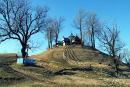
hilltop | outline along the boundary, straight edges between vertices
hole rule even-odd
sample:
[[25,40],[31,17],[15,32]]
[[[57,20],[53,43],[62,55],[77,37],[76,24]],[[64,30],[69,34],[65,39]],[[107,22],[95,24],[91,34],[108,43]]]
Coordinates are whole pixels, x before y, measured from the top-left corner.
[[[45,63],[49,63],[51,64],[52,62],[53,66],[55,65],[60,68],[61,68],[62,65],[63,68],[67,67],[65,68],[74,67],[82,67],[95,66],[97,65],[104,66],[108,67],[113,66],[113,62],[112,57],[107,54],[104,53],[96,49],[92,49],[91,47],[82,47],[79,45],[71,45],[73,46],[60,47],[51,49],[42,53],[35,55],[32,57],[39,59],[38,64],[42,66],[42,64],[44,65]],[[120,61],[121,66],[127,66],[121,62]]]

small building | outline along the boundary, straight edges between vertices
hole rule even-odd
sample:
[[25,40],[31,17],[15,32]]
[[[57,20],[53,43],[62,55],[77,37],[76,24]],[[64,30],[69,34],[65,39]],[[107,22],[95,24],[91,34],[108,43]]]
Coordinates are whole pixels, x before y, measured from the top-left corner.
[[23,64],[26,65],[35,65],[36,63],[36,59],[32,58],[26,58],[28,59],[24,59]]
[[24,59],[22,58],[22,54],[23,53],[19,52],[17,54],[17,64],[23,64]]
[[35,65],[36,63],[36,59],[32,58],[27,57],[29,58],[22,58],[22,53],[20,52],[18,53],[17,54],[17,64],[26,65]]
[[72,32],[68,38],[67,38],[63,36],[62,41],[57,41],[59,42],[55,45],[57,46],[58,45],[59,46],[63,46],[68,45],[77,44],[75,45],[81,44],[81,40],[77,35],[73,35],[73,34]]
[[24,59],[22,58],[17,58],[17,64],[23,64],[24,63]]
[[70,36],[69,35],[70,43],[71,44],[75,43],[75,37],[72,32]]
[[58,41],[58,43],[57,43],[53,46],[57,46],[55,47],[60,46],[70,45],[77,44],[75,45],[81,44],[81,40],[77,35],[73,35],[73,34],[72,32],[68,38],[67,38],[63,36],[62,41]]
[[70,43],[71,44],[81,44],[81,39],[76,35],[75,37],[72,32],[70,36],[69,35]]
[[68,45],[70,45],[70,39],[68,38],[64,38],[63,42],[62,40],[63,44]]
[[21,58],[17,58],[17,64],[26,65],[35,65],[36,63],[36,59],[32,58],[26,58],[28,59]]

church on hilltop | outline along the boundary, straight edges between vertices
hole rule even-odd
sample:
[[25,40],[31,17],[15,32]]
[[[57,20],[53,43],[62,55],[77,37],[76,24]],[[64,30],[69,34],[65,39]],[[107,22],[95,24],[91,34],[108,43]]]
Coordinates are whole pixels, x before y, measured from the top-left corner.
[[63,45],[63,46],[67,45],[71,45],[75,44],[76,45],[81,44],[81,40],[77,35],[73,35],[73,34],[72,32],[68,38],[67,38],[63,36],[62,41],[58,41],[57,45]]

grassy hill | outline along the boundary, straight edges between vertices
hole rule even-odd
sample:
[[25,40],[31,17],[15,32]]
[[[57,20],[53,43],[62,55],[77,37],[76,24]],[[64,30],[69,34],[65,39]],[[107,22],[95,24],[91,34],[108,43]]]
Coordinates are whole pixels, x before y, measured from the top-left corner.
[[0,54],[0,58],[16,58],[16,53],[3,53],[5,54]]
[[129,87],[130,85],[130,78],[129,80],[130,74],[129,69],[126,65],[122,64],[120,66],[120,74],[118,78],[115,75],[115,73],[113,67],[113,62],[110,56],[101,52],[97,50],[92,49],[89,47],[73,46],[68,46],[64,47],[54,48],[45,52],[35,55],[32,56],[37,59],[37,63],[36,66],[28,66],[13,64],[9,66],[2,65],[0,68],[0,78],[0,87]]
[[17,57],[15,53],[8,53],[4,54],[0,54],[0,64],[6,64],[16,62],[16,59]]

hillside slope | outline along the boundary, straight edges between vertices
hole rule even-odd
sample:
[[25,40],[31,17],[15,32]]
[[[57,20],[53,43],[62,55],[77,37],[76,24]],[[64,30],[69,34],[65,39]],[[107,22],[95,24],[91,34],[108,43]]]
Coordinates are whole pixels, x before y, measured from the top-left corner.
[[0,66],[0,87],[130,87],[130,73],[128,67],[124,65],[120,65],[120,71],[118,79],[115,74],[115,72],[112,66],[112,59],[107,55],[97,50],[92,49],[88,47],[74,46],[68,46],[64,47],[54,48],[43,53],[36,55],[32,56],[37,59],[37,63],[36,66],[28,66],[13,64],[8,66],[4,65]]
[[[54,48],[50,50],[40,54],[32,56],[38,59],[39,61],[38,60],[38,65],[46,67],[46,68],[51,70],[51,69],[55,71],[55,70],[59,70],[69,68],[74,68],[81,67],[79,68],[86,67],[92,67],[90,66],[97,68],[95,69],[101,68],[105,68],[103,69],[110,71],[108,70],[112,70],[114,72],[112,69],[113,65],[113,61],[111,57],[110,56],[106,54],[101,52],[102,51],[92,49],[89,47],[83,47],[83,48],[80,46],[68,46],[64,47]],[[121,63],[120,69],[124,69],[123,70],[125,69],[123,68],[128,69],[128,67],[126,65],[122,64]]]
[[57,84],[64,87],[82,87],[91,86],[96,87],[100,86],[110,87],[125,87],[130,86],[130,84],[127,84],[130,82],[129,77],[130,79],[130,74],[129,69],[126,65],[122,64],[120,66],[120,70],[119,77],[120,79],[117,78],[114,71],[112,58],[108,55],[97,50],[92,49],[89,47],[83,47],[83,48],[80,46],[65,46],[67,47],[62,48],[64,47],[54,48],[52,49],[43,53],[36,55],[32,56],[38,59],[38,65],[43,67],[51,72],[57,76],[52,77],[51,80]]

